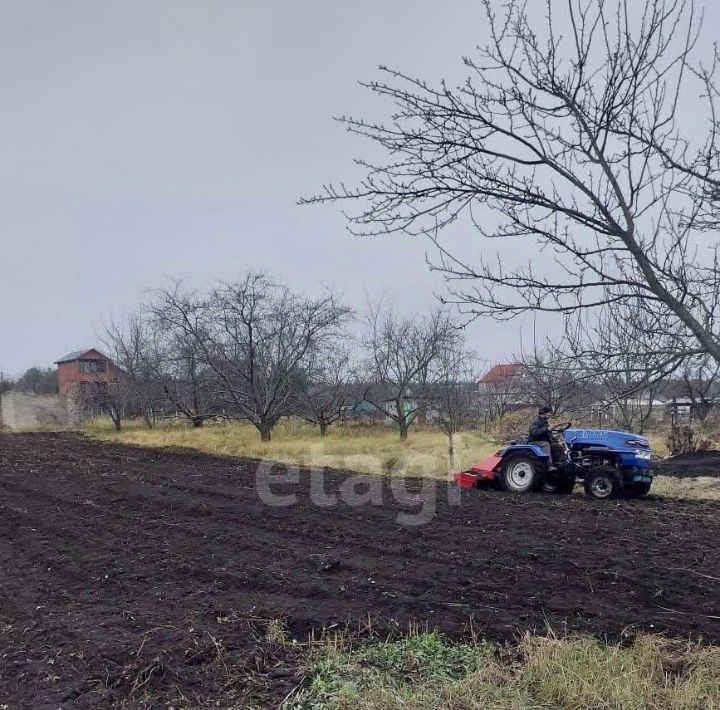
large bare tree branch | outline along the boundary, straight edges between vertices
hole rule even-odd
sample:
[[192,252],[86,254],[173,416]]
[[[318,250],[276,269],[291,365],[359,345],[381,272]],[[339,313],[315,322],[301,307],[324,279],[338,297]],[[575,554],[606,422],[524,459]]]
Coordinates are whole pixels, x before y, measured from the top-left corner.
[[[599,309],[643,306],[663,315],[679,335],[720,363],[720,337],[717,326],[720,278],[716,258],[718,243],[705,229],[719,213],[720,189],[714,74],[717,58],[706,68],[697,58],[696,46],[702,21],[691,0],[599,0],[544,0],[545,24],[530,14],[529,3],[509,0],[496,12],[492,0],[483,0],[491,38],[476,57],[464,59],[470,76],[455,90],[385,68],[386,80],[366,83],[368,89],[393,103],[397,110],[385,125],[345,116],[340,119],[352,133],[365,137],[382,149],[387,159],[378,162],[358,161],[366,175],[357,187],[327,185],[319,195],[301,202],[342,202],[361,206],[346,216],[355,234],[402,233],[429,237],[438,250],[431,266],[449,279],[448,299],[473,314],[505,318],[529,311],[571,313],[576,309]],[[468,260],[445,235],[450,224],[466,225],[488,242],[479,258]],[[678,107],[702,92],[710,110],[697,112],[694,125],[681,122]]]

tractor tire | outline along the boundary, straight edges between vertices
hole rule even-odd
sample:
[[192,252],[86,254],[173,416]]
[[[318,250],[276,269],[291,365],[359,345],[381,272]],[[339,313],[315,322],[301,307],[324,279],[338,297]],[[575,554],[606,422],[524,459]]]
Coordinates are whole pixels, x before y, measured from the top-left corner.
[[646,496],[649,492],[651,487],[651,482],[645,482],[641,483],[631,483],[625,485],[625,496],[629,498],[637,498]]
[[576,482],[575,475],[568,477],[564,477],[555,481],[546,481],[543,485],[542,490],[547,493],[561,495],[566,495],[572,493]]
[[541,489],[545,479],[545,471],[544,466],[531,456],[515,456],[507,461],[503,466],[499,478],[500,486],[503,490],[516,493],[527,493]]
[[621,498],[624,494],[624,484],[621,473],[611,466],[601,466],[592,470],[585,475],[584,482],[585,493],[590,497],[603,500]]

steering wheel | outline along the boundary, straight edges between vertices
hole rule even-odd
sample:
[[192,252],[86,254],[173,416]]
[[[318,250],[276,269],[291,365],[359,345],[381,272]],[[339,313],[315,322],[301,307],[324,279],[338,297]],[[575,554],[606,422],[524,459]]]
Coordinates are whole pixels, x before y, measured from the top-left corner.
[[553,428],[552,431],[558,433],[564,433],[567,429],[571,428],[572,424],[571,422],[566,422],[565,424],[559,425]]

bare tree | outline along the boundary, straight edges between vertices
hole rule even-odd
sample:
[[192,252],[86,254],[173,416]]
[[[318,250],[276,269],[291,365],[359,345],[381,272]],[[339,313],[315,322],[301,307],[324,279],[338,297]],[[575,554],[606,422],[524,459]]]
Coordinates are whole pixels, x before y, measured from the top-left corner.
[[117,432],[122,431],[122,423],[125,416],[128,403],[132,395],[132,389],[123,378],[108,382],[84,382],[75,393],[75,404],[84,416],[105,415],[110,418]]
[[442,347],[434,364],[434,380],[430,392],[430,405],[437,414],[439,427],[448,438],[448,455],[450,469],[454,468],[454,438],[457,433],[468,426],[477,415],[476,383],[478,379],[478,371],[477,360],[474,354],[466,349],[463,343],[459,341]]
[[[350,118],[341,119],[349,129],[379,145],[389,157],[379,164],[363,163],[368,175],[356,189],[328,186],[321,195],[304,202],[360,200],[364,206],[351,217],[352,231],[360,233],[402,232],[430,236],[440,253],[434,267],[456,282],[449,298],[474,312],[507,319],[525,311],[570,312],[624,304],[637,304],[658,316],[656,327],[678,335],[679,356],[704,352],[720,364],[720,338],[717,328],[720,282],[716,240],[709,239],[702,226],[716,224],[720,192],[714,74],[715,63],[705,70],[696,59],[696,42],[702,22],[691,0],[600,0],[545,0],[544,4],[510,0],[502,4],[483,0],[491,38],[477,59],[464,59],[471,76],[456,90],[386,69],[389,80],[367,84],[372,91],[397,105],[393,120],[386,125]],[[507,253],[471,264],[442,240],[443,228],[466,215],[479,234],[533,254],[525,266]],[[711,101],[708,113],[698,110],[689,123],[680,123],[678,107],[694,100],[701,92]],[[537,254],[543,250],[553,255],[541,266]]]
[[523,384],[528,401],[537,406],[547,406],[551,408],[553,415],[557,415],[571,407],[573,402],[577,403],[582,394],[582,389],[574,369],[568,366],[567,361],[550,344],[545,348],[541,348],[535,343],[533,349],[527,351],[523,350],[516,360],[522,363],[525,375]]
[[655,412],[655,398],[662,386],[656,382],[640,388],[629,372],[600,373],[597,379],[598,385],[596,390],[597,394],[594,412],[601,421],[609,421],[614,425],[625,431],[641,433],[645,431]]
[[149,322],[145,313],[139,311],[129,315],[120,321],[112,320],[105,326],[100,339],[111,354],[111,360],[124,372],[123,395],[125,405],[130,398],[140,411],[147,426],[151,429],[155,427],[157,410],[161,397],[159,369],[160,361],[160,346],[156,333]]
[[[581,310],[565,319],[565,335],[555,354],[555,361],[562,368],[574,374],[581,388],[594,369],[611,374],[615,372],[630,373],[638,388],[657,382],[667,381],[697,353],[692,349],[688,350],[685,334],[672,330],[670,316],[665,312],[657,312],[640,301],[608,305],[592,311]],[[594,368],[582,370],[590,359],[594,364]]]
[[515,362],[510,364],[493,366],[480,381],[478,385],[478,400],[482,407],[486,416],[492,419],[500,419],[514,409],[531,403],[531,394],[525,386],[525,368],[519,363]]
[[691,401],[694,417],[703,423],[718,403],[718,377],[720,373],[720,365],[706,355],[688,359],[683,365],[680,374],[680,392]]
[[241,281],[218,288],[197,302],[198,317],[190,326],[196,341],[203,351],[203,360],[213,371],[217,380],[217,391],[232,416],[247,419],[257,428],[263,441],[270,441],[273,428],[281,416],[289,414],[307,356],[323,340],[334,335],[350,312],[330,293],[318,298],[308,298],[295,295],[287,287],[274,283],[266,274],[250,272]]
[[657,394],[662,391],[665,381],[683,363],[683,358],[677,355],[674,340],[667,342],[655,339],[656,334],[634,306],[626,304],[603,309],[589,316],[579,314],[568,324],[564,341],[557,349],[557,361],[570,371],[584,393],[586,404],[623,429],[642,432],[654,414],[654,404]]
[[178,282],[173,287],[159,292],[148,307],[152,323],[159,341],[159,378],[164,396],[176,411],[183,415],[194,428],[202,427],[207,420],[219,413],[217,398],[217,378],[206,357],[204,342],[207,336],[204,323],[206,316],[205,305],[197,294],[190,293]]
[[345,402],[349,392],[349,385],[352,373],[350,355],[340,342],[333,339],[329,339],[311,352],[305,365],[296,397],[296,413],[307,421],[319,426],[321,436],[325,436],[329,427],[341,418]]
[[366,379],[374,384],[365,391],[365,399],[397,425],[401,440],[407,439],[409,428],[422,408],[426,406],[427,387],[432,384],[433,366],[442,349],[455,340],[457,332],[447,313],[441,310],[436,310],[424,316],[401,318],[390,309],[384,309],[378,306],[371,306],[367,319],[367,331],[363,340],[363,346],[366,352]]

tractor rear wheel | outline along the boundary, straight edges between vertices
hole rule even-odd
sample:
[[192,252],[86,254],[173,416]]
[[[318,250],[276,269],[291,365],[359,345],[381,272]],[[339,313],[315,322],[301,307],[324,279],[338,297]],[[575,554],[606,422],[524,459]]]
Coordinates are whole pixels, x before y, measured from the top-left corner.
[[499,476],[499,481],[502,489],[510,492],[521,493],[525,493],[541,489],[545,476],[544,466],[535,459],[529,456],[516,456],[507,461],[504,465]]
[[623,480],[619,471],[611,466],[601,466],[593,469],[585,475],[584,484],[585,491],[588,496],[600,499],[609,499],[618,498],[622,496],[624,492]]

